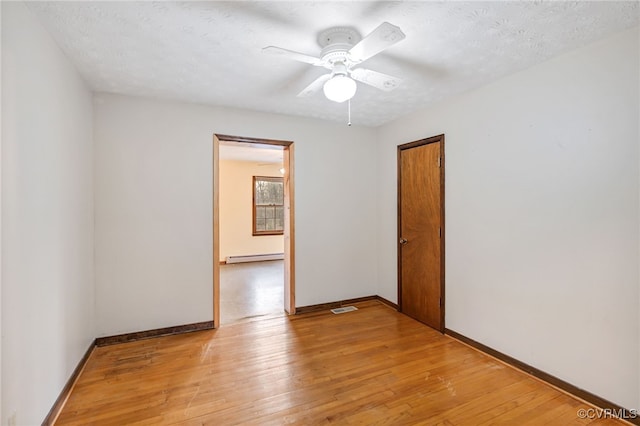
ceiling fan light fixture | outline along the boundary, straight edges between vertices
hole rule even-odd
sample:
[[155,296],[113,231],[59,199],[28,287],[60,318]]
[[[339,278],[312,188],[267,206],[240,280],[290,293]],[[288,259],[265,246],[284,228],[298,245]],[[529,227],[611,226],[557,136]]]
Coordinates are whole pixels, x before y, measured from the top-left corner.
[[355,81],[346,75],[338,74],[335,75],[324,84],[323,89],[325,96],[330,100],[336,102],[341,103],[350,99],[355,95],[357,89],[357,85]]

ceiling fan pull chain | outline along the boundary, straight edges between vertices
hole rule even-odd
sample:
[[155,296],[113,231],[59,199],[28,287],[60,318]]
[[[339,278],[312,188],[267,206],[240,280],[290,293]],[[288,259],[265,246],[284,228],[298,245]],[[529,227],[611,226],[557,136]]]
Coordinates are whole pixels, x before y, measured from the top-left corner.
[[348,102],[348,125],[350,128],[351,124],[351,108],[350,99],[346,102]]

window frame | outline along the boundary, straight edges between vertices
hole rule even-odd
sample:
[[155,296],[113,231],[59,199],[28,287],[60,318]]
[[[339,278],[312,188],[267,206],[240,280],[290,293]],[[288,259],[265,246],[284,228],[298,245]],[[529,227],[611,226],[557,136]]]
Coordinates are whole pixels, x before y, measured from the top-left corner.
[[[283,230],[267,230],[261,231],[257,230],[257,215],[256,194],[256,181],[266,181],[275,182],[279,183],[283,185],[283,192],[284,190],[284,178],[275,176],[253,176],[252,183],[252,236],[265,236],[284,235],[284,220],[283,223]],[[282,204],[274,204],[268,206],[282,207],[284,213],[284,194],[283,197]]]

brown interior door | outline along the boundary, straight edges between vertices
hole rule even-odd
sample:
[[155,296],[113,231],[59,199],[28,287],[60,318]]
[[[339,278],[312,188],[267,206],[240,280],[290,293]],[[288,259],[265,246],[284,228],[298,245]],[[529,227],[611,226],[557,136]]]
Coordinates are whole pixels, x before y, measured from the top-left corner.
[[444,136],[440,136],[398,146],[398,205],[399,209],[398,236],[398,303],[400,311],[440,331],[444,331],[444,314],[443,199],[444,187],[443,150]]

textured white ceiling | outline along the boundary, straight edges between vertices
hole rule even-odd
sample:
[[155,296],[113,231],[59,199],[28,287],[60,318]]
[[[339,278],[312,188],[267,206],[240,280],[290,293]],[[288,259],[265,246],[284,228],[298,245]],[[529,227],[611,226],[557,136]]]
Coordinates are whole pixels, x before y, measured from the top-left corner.
[[281,146],[274,146],[250,144],[244,143],[236,144],[232,144],[221,142],[219,148],[219,158],[222,160],[231,160],[252,162],[270,164],[276,163],[281,165],[283,162],[283,150]]
[[306,2],[265,1],[205,2],[129,2],[28,2],[29,7],[39,18],[94,90],[108,92],[178,100],[311,117],[345,122],[347,105],[330,102],[320,93],[308,98],[297,98],[295,94],[327,70],[263,54],[260,48],[274,45],[316,56],[321,51],[315,40],[318,33],[331,26],[353,26],[364,36],[385,20],[399,26],[407,36],[405,40],[365,62],[365,67],[402,78],[404,83],[393,92],[386,93],[361,84],[352,102],[353,124],[377,126],[456,94],[487,83],[619,31],[639,24],[639,2],[540,1],[506,2]]

